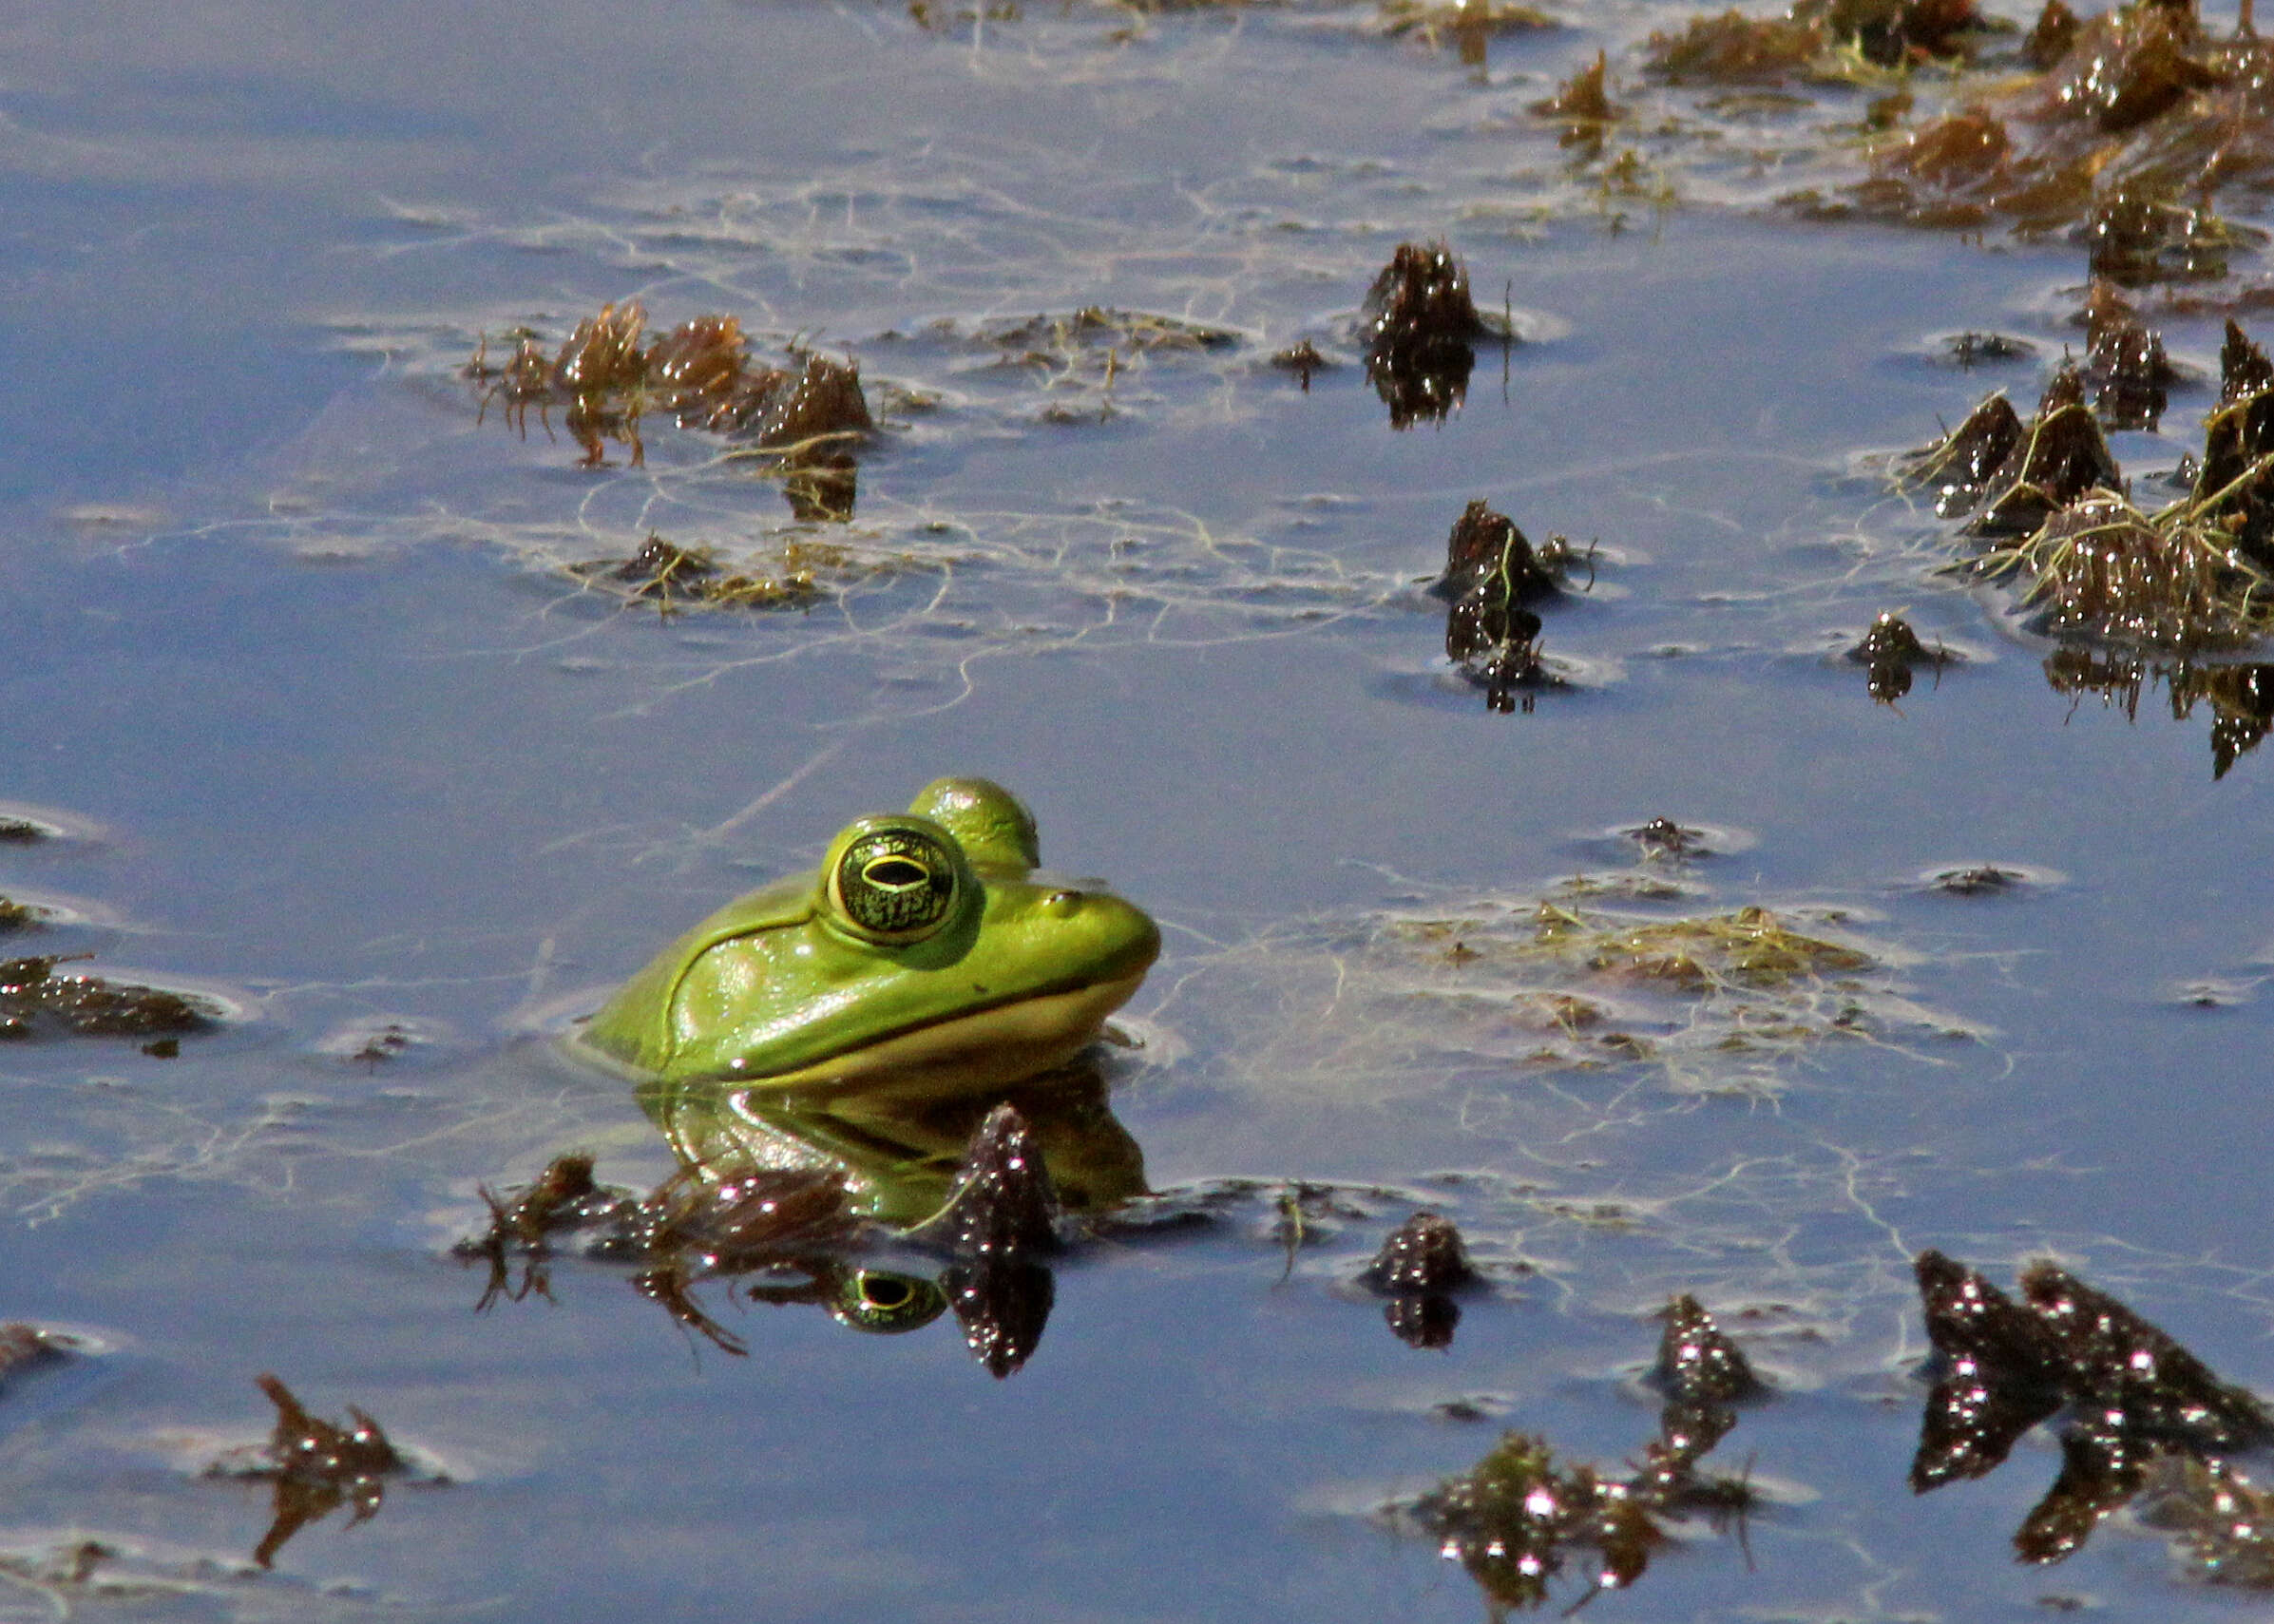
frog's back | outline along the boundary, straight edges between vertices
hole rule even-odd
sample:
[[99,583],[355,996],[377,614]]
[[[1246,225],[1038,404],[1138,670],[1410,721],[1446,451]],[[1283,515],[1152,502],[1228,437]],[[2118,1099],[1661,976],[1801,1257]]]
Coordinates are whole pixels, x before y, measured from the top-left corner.
[[677,1041],[672,1015],[681,983],[699,959],[722,943],[773,930],[798,928],[812,919],[814,880],[812,875],[793,875],[736,897],[694,927],[668,949],[656,955],[583,1026],[582,1043],[617,1062],[646,1072],[662,1071],[671,1061]]

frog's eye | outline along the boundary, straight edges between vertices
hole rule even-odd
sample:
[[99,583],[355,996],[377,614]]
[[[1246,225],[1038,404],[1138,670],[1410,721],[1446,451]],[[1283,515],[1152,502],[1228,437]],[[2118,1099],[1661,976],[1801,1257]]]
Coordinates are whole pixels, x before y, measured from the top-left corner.
[[854,1328],[878,1333],[896,1333],[915,1329],[936,1318],[946,1307],[945,1296],[935,1282],[919,1276],[886,1271],[860,1270],[845,1277],[830,1309],[833,1317]]
[[956,900],[959,865],[940,839],[919,829],[896,828],[874,831],[850,843],[830,876],[831,894],[840,913],[861,933],[883,943],[904,943],[919,940],[939,928],[952,914]]

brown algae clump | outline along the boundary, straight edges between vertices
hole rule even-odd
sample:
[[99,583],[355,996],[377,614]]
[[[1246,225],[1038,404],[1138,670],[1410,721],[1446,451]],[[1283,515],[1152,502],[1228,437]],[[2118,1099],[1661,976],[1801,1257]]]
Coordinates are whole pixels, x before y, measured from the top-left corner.
[[1646,64],[1652,73],[1672,84],[1699,81],[1720,84],[1775,83],[1810,66],[1830,43],[1820,23],[1796,17],[1750,18],[1733,8],[1718,15],[1698,15],[1678,32],[1653,32],[1648,43]]
[[1910,1479],[1917,1493],[1995,1471],[2028,1428],[2059,1414],[2059,1474],[2013,1538],[2022,1561],[2054,1563],[2081,1549],[2101,1520],[2151,1490],[2150,1522],[2175,1531],[2183,1550],[2210,1576],[2274,1574],[2274,1537],[2248,1518],[2270,1500],[2223,1458],[2274,1442],[2274,1417],[2252,1392],[2225,1383],[2189,1350],[2120,1302],[2047,1260],[2024,1269],[2018,1304],[1972,1270],[1930,1250],[1915,1265],[1936,1365]]
[[528,411],[534,406],[549,434],[551,407],[563,407],[564,425],[583,453],[583,466],[600,467],[609,441],[624,445],[635,467],[645,460],[641,423],[650,411],[664,411],[683,427],[751,437],[768,450],[793,456],[856,442],[874,428],[854,365],[807,353],[793,369],[752,366],[740,322],[727,315],[697,316],[641,345],[647,314],[641,303],[605,304],[596,315],[583,320],[549,361],[531,332],[519,330],[513,353],[502,364],[490,362],[486,337],[462,373],[482,387],[483,410],[497,401],[507,423],[526,433]]
[[1939,676],[1941,665],[1952,657],[1940,648],[1928,650],[1906,620],[1892,612],[1882,612],[1859,642],[1844,652],[1844,659],[1866,667],[1868,692],[1876,701],[1891,704],[1908,695],[1914,683],[1915,668],[1921,664],[1933,664]]
[[[1756,1496],[1744,1480],[1701,1472],[1698,1464],[1736,1424],[1735,1414],[1709,1396],[1686,1396],[1676,1385],[1660,1415],[1659,1432],[1623,1474],[1558,1461],[1545,1439],[1511,1430],[1474,1468],[1423,1495],[1397,1515],[1437,1539],[1443,1557],[1459,1560],[1484,1595],[1494,1616],[1544,1606],[1552,1584],[1577,1551],[1593,1551],[1596,1570],[1572,1610],[1599,1591],[1626,1588],[1643,1577],[1653,1551],[1668,1541],[1667,1520],[1702,1516],[1716,1527],[1753,1505]],[[1673,1308],[1700,1337],[1723,1340],[1710,1314],[1685,1296]]]
[[2059,509],[2024,542],[1991,549],[1973,564],[1975,572],[1993,578],[2023,575],[2030,580],[2020,602],[2034,611],[2033,625],[2045,634],[2151,648],[2203,650],[2243,646],[2274,626],[2274,583],[2239,553],[2226,530],[2207,523],[2196,504],[2183,504],[2150,518],[2121,496],[2101,491]]
[[2168,403],[2167,387],[2180,377],[2169,360],[2161,336],[2139,319],[2132,306],[2111,281],[2096,277],[2091,287],[2085,313],[2089,349],[2084,375],[2092,387],[2094,413],[2111,429],[2154,430]]
[[1518,0],[1381,0],[1380,22],[1384,33],[1393,36],[1409,35],[1433,48],[1448,41],[1457,48],[1462,64],[1481,68],[1486,61],[1488,42],[1495,36],[1546,30],[1557,26],[1553,16]]
[[2238,234],[2210,210],[2210,194],[2222,185],[2258,186],[2274,174],[2274,56],[2245,29],[2225,42],[2207,36],[2191,4],[2138,1],[2080,24],[2064,9],[2049,5],[2029,38],[2025,55],[2044,70],[1932,117],[1879,148],[1869,179],[1845,190],[1849,207],[1867,215],[1930,226],[1976,229],[2000,220],[2033,236],[2076,227],[2088,242],[2095,273],[2131,284],[2170,277],[2220,276]]
[[26,1040],[43,1036],[137,1037],[164,1039],[211,1030],[219,1022],[221,1012],[202,1000],[145,985],[113,983],[90,975],[54,973],[64,955],[0,961],[0,1040]]
[[1609,97],[1607,54],[1599,49],[1593,64],[1581,68],[1560,86],[1554,96],[1530,104],[1529,112],[1538,117],[1562,124],[1558,145],[1588,147],[1590,155],[1598,154],[1605,135],[1617,122],[1627,116],[1629,109]]
[[1516,695],[1521,690],[1528,712],[1533,692],[1557,683],[1537,653],[1541,619],[1526,605],[1557,595],[1580,555],[1559,535],[1536,549],[1510,519],[1475,499],[1456,522],[1448,538],[1446,568],[1430,591],[1450,600],[1445,635],[1446,653],[1471,680],[1485,690],[1490,708],[1504,713],[1516,709]]
[[1512,343],[1512,335],[1492,327],[1481,316],[1472,299],[1466,271],[1445,244],[1402,243],[1369,288],[1364,306],[1364,332],[1367,374],[1389,411],[1393,428],[1403,429],[1420,421],[1441,421],[1462,403],[1474,363],[1474,341],[1490,337]]

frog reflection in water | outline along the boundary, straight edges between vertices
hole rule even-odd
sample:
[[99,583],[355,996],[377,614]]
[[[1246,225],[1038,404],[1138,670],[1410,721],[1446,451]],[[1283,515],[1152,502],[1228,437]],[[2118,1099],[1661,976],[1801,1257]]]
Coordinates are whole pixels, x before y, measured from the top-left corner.
[[1159,930],[1144,913],[1118,897],[1036,873],[1039,852],[1033,817],[1008,791],[984,779],[942,779],[924,789],[905,815],[860,818],[835,836],[818,874],[784,880],[730,903],[657,957],[599,1011],[581,1035],[585,1048],[656,1084],[706,1079],[803,1099],[952,1098],[1007,1084],[1064,1063],[1098,1036],[1104,1019],[1134,993],[1159,951]]

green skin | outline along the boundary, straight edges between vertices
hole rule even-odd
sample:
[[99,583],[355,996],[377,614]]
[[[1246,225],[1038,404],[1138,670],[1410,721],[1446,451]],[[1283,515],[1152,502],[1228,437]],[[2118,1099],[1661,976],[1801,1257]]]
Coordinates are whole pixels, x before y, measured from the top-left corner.
[[941,779],[924,790],[905,816],[862,818],[839,833],[818,873],[780,881],[730,903],[650,962],[592,1018],[580,1037],[584,1048],[652,1084],[706,1081],[816,1098],[937,1098],[1000,1086],[1063,1063],[1097,1037],[1104,1018],[1133,993],[1159,950],[1159,930],[1145,913],[1108,892],[1080,889],[1038,873],[1033,818],[1008,791],[983,779]]

